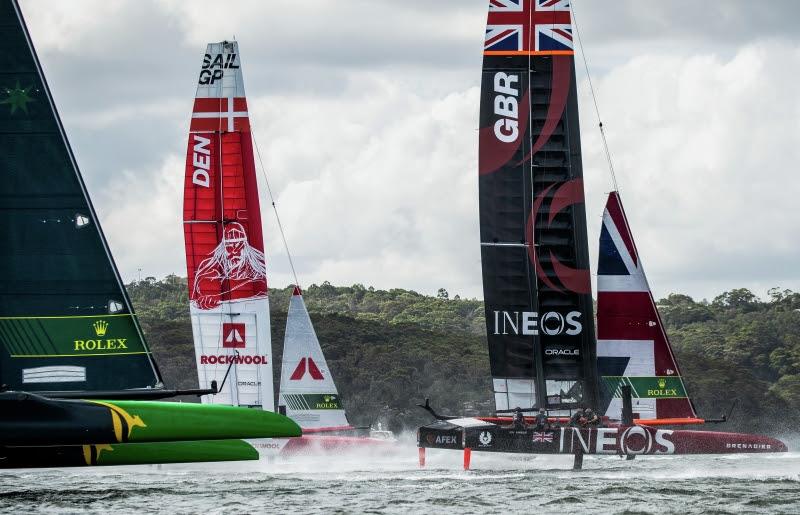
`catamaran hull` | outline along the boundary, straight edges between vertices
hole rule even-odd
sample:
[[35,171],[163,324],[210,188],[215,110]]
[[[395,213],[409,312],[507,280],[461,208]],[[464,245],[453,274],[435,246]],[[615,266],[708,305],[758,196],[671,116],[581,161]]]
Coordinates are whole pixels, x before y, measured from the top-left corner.
[[422,448],[435,448],[461,450],[468,448],[475,451],[540,454],[661,455],[697,454],[760,453],[788,452],[787,446],[779,440],[765,436],[724,432],[657,429],[645,426],[635,426],[583,429],[562,427],[547,431],[537,431],[533,429],[513,429],[491,424],[464,427],[442,421],[420,428],[418,434],[418,446]]
[[48,468],[158,464],[259,460],[259,452],[250,444],[242,440],[210,440],[206,441],[192,441],[110,444],[68,446],[52,446],[30,447],[20,446],[0,447],[0,469],[23,468]]
[[49,446],[73,446],[143,442],[156,442],[236,439],[241,436],[256,437],[292,437],[301,435],[301,429],[294,421],[277,413],[226,406],[185,403],[142,401],[94,401],[53,399],[25,392],[2,392],[0,396],[0,422],[2,426],[0,445],[26,447]]
[[59,446],[18,446],[0,447],[0,469],[27,468],[51,468],[97,466],[108,466],[205,462],[246,461],[284,459],[301,456],[335,455],[340,456],[378,453],[383,455],[398,449],[395,442],[371,438],[328,436],[306,436],[294,438],[270,438],[247,440],[218,440]]

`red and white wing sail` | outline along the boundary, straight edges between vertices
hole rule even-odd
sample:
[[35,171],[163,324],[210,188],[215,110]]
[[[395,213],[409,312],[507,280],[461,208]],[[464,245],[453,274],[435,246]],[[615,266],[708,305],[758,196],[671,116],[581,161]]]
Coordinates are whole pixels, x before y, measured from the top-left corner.
[[252,142],[238,46],[235,41],[208,44],[199,74],[197,91],[192,114],[186,157],[184,198],[184,229],[190,305],[200,387],[207,388],[214,379],[221,385],[229,364],[234,363],[221,394],[203,397],[204,402],[240,405],[261,406],[266,410],[274,410],[272,360],[265,256]]
[[689,399],[676,361],[659,315],[618,194],[613,191],[609,196],[603,216],[599,253],[597,315],[598,339],[597,348],[598,368],[605,391],[606,414],[613,419],[620,419],[622,406],[620,391],[622,385],[632,386],[634,416],[643,419],[666,418],[695,418],[696,414]]

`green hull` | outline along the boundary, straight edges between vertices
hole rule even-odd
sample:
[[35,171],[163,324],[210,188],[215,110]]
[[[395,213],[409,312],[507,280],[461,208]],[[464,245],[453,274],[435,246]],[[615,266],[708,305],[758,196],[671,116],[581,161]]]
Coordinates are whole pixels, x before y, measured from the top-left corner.
[[128,431],[127,442],[153,442],[252,438],[291,437],[301,436],[302,432],[300,426],[288,417],[272,412],[255,409],[221,405],[143,401],[86,401],[108,407],[112,412],[112,420],[123,419]]
[[147,401],[98,401],[53,399],[23,392],[0,392],[0,451],[4,447],[73,446],[145,442],[157,442],[284,437],[301,436],[301,429],[293,420],[279,414],[262,410],[228,406]]
[[108,444],[76,446],[48,447],[9,447],[0,449],[5,456],[0,462],[0,468],[39,468],[62,467],[130,465],[259,460],[259,452],[244,440],[208,440],[206,441],[179,441],[175,442]]

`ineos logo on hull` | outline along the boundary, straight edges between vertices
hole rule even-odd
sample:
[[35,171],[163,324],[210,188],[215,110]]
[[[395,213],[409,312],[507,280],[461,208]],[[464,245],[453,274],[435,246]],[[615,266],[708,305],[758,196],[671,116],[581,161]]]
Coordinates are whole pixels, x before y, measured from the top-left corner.
[[494,133],[497,139],[505,143],[511,143],[517,140],[519,136],[519,103],[517,98],[519,95],[519,89],[515,84],[519,82],[519,75],[499,72],[494,75],[494,92],[498,94],[494,97],[494,114],[502,117],[494,123]]
[[565,316],[555,311],[544,313],[540,318],[537,312],[520,312],[494,311],[494,335],[504,334],[529,335],[539,335],[539,331],[548,336],[554,336],[562,334],[573,336],[582,333],[582,324],[579,320],[582,314],[580,311],[571,311]]
[[212,85],[217,81],[223,78],[225,69],[237,69],[240,67],[236,63],[236,54],[226,54],[223,58],[223,54],[217,54],[214,58],[209,54],[205,54],[202,69],[199,78],[199,84],[204,85]]

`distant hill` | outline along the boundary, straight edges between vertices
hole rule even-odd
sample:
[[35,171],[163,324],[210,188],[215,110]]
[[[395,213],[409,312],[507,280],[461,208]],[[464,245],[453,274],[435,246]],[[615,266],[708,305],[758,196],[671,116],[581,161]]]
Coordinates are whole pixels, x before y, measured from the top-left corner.
[[[493,409],[482,300],[452,298],[442,289],[437,298],[402,289],[378,290],[358,284],[345,288],[326,283],[307,287],[304,297],[328,362],[353,423],[364,426],[380,419],[395,429],[412,429],[430,418],[414,405],[430,396],[434,405],[452,413],[488,413]],[[800,293],[771,289],[769,301],[763,301],[744,288],[723,293],[711,302],[697,302],[685,295],[673,294],[658,303],[695,405],[704,417],[716,417],[728,408],[734,398],[740,401],[733,421],[727,428],[776,432],[781,424],[797,424],[800,416]],[[127,287],[168,386],[197,387],[186,283],[186,279],[171,275],[160,281],[152,278],[131,283]],[[274,363],[280,363],[286,314],[291,288],[270,290]],[[281,367],[275,366],[276,391]]]

